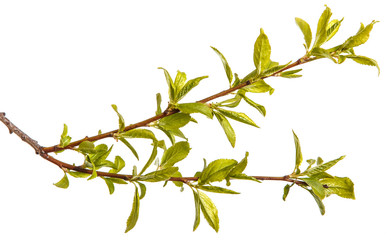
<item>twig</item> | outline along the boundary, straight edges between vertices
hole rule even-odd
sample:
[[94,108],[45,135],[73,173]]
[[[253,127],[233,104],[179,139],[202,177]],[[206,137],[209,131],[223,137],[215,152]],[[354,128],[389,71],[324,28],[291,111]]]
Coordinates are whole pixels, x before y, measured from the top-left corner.
[[[63,169],[85,173],[92,174],[94,171],[82,167],[69,164],[61,161],[51,156],[43,150],[43,147],[39,145],[37,141],[33,139],[26,134],[16,126],[6,117],[4,112],[0,112],[0,120],[9,130],[10,134],[14,133],[21,139],[28,144],[35,150],[36,154],[39,154],[41,157]],[[259,176],[252,176],[259,180],[282,181],[291,182],[300,185],[306,185],[306,183],[302,181],[295,179],[291,179],[288,175],[281,177]],[[134,177],[131,175],[96,171],[97,175],[103,177],[117,178],[125,180],[130,180]],[[190,181],[197,181],[199,177],[172,177],[167,181],[177,181],[186,183]]]
[[[72,142],[64,148],[62,148],[56,145],[49,147],[42,147],[42,150],[47,153],[59,151],[65,149],[72,149],[80,144],[84,141],[91,141],[91,142],[114,136],[115,133],[118,133],[118,129],[116,129],[105,133],[90,137],[86,137],[77,141]],[[170,115],[180,112],[178,109],[169,109],[160,114],[149,118],[140,122],[125,127],[124,131],[128,131],[140,127],[144,127],[153,122],[161,119]],[[198,101],[199,102],[205,103],[226,95],[242,88],[251,84],[250,80],[240,84],[236,86],[223,91]],[[271,75],[263,77],[262,79],[265,79],[269,77],[278,76],[280,73],[289,69],[300,65],[318,59],[316,58],[310,58],[305,56],[290,64],[284,68],[276,72]]]

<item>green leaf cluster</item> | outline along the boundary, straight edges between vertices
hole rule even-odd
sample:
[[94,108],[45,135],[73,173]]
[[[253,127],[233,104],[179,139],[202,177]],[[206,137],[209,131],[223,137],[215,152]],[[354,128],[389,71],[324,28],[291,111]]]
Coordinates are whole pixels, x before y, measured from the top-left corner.
[[378,21],[373,21],[369,24],[365,26],[361,23],[359,30],[356,34],[350,37],[343,43],[331,48],[323,48],[322,45],[330,40],[338,31],[344,18],[340,20],[335,19],[331,20],[330,19],[332,15],[330,8],[326,7],[326,8],[321,15],[318,21],[317,29],[314,42],[311,48],[312,38],[312,32],[309,24],[302,19],[296,17],[296,24],[298,25],[304,36],[305,42],[304,46],[305,46],[307,53],[305,58],[307,59],[311,57],[320,58],[327,58],[338,64],[342,63],[347,59],[351,59],[358,63],[370,66],[375,66],[378,70],[379,75],[380,73],[380,69],[378,63],[373,59],[363,56],[355,54],[354,48],[366,43],[369,37],[374,25]]
[[163,68],[158,68],[163,70],[165,76],[169,91],[168,91],[170,102],[170,103],[174,105],[179,101],[195,87],[200,83],[200,81],[208,77],[209,76],[203,76],[199,77],[189,80],[187,80],[186,74],[183,72],[177,71],[177,74],[174,81],[167,70]]
[[[346,157],[341,155],[341,157],[331,161],[325,162],[319,156],[317,160],[311,159],[307,160],[308,165],[309,165],[305,171],[301,172],[300,167],[303,161],[300,143],[297,135],[293,132],[296,151],[296,156],[295,167],[292,174],[290,175],[290,179],[294,179],[300,182],[304,182],[306,184],[299,184],[296,182],[299,186],[307,190],[314,198],[323,216],[325,213],[325,207],[322,201],[324,198],[334,194],[344,198],[355,199],[353,182],[348,177],[340,178],[342,177],[333,176],[326,172],[340,161]],[[283,200],[285,201],[289,193],[290,189],[294,184],[284,186]]]

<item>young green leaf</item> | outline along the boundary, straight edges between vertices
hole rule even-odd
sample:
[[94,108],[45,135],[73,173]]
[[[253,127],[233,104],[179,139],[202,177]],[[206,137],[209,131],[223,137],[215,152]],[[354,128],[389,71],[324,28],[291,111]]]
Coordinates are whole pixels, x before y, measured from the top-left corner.
[[92,171],[93,171],[89,178],[86,180],[91,180],[96,178],[97,176],[96,168],[94,163],[92,162],[90,162],[92,167]]
[[139,188],[135,187],[135,192],[133,200],[132,210],[130,215],[127,220],[127,223],[125,233],[129,232],[132,228],[133,229],[137,222],[139,216],[140,200],[138,189]]
[[81,172],[72,171],[68,171],[69,175],[73,176],[71,177],[80,178],[88,178],[86,177],[90,176],[90,174]]
[[311,190],[304,188],[305,189],[312,195],[318,206],[320,211],[321,215],[324,215],[325,213],[325,207],[322,201],[319,197],[318,195],[317,195]]
[[247,86],[242,88],[244,91],[248,92],[257,93],[261,93],[270,92],[272,88],[271,86],[266,83],[263,79],[261,79]]
[[157,154],[157,148],[158,146],[157,141],[154,141],[153,144],[153,149],[149,159],[145,165],[144,166],[139,174],[140,175],[142,175],[153,162],[156,158]]
[[144,184],[140,182],[136,181],[137,185],[138,184],[140,188],[140,200],[143,199],[146,194],[146,188],[145,184]]
[[241,193],[232,190],[216,186],[210,186],[202,185],[198,187],[200,189],[205,191],[217,193],[232,194],[239,194]]
[[188,114],[195,113],[199,113],[203,114],[209,118],[213,118],[213,115],[212,110],[207,104],[199,102],[195,102],[193,103],[186,103],[178,104],[177,107],[181,112]]
[[267,35],[265,34],[263,29],[261,27],[260,32],[260,34],[257,39],[254,45],[254,49],[253,58],[255,66],[257,70],[257,75],[266,70],[270,63],[271,48],[270,45]]
[[198,181],[200,185],[211,182],[220,181],[224,180],[227,176],[228,174],[235,165],[237,165],[237,161],[232,159],[220,159],[210,162],[207,167],[202,171]]
[[238,164],[233,167],[227,176],[232,176],[240,174],[244,171],[247,166],[248,160],[247,160],[249,153],[247,152],[246,151],[245,156]]
[[80,146],[76,149],[80,152],[84,154],[91,154],[96,153],[95,146],[93,142],[88,141],[84,141],[79,145]]
[[338,31],[341,24],[343,20],[343,18],[340,20],[335,19],[329,22],[327,26],[327,31],[326,29],[327,37],[326,42],[330,40]]
[[208,78],[208,76],[204,76],[200,77],[197,78],[193,79],[192,79],[186,82],[186,83],[180,91],[179,90],[176,96],[176,102],[178,102],[180,100],[195,87],[199,84],[200,81],[206,78]]
[[117,173],[121,171],[125,166],[125,161],[121,158],[123,157],[117,156],[115,158],[114,164],[116,167],[112,169],[109,170],[109,173]]
[[214,114],[218,120],[224,131],[232,147],[235,147],[236,136],[234,131],[228,120],[223,115],[218,112],[214,112]]
[[301,171],[299,169],[299,168],[303,160],[301,149],[300,143],[298,138],[294,131],[292,130],[294,137],[295,147],[296,151],[296,155],[295,168],[293,172],[294,173]]
[[184,126],[189,122],[191,118],[189,114],[183,113],[177,113],[173,114],[161,119],[159,122],[159,126],[164,129],[167,130],[173,130],[178,129]]
[[114,193],[115,188],[113,182],[112,183],[111,179],[103,177],[101,177],[105,182],[108,187],[110,195]]
[[220,51],[213,47],[211,47],[217,54],[220,58],[222,62],[228,79],[228,80],[231,87],[232,78],[233,80],[233,75],[230,67],[226,59]]
[[335,194],[341,197],[351,199],[355,199],[354,189],[354,185],[352,181],[349,178],[345,177],[344,178],[338,177],[335,177],[331,178],[327,178],[320,180],[321,184],[327,185],[327,189],[326,187],[325,190],[326,196],[330,196],[331,194]]
[[56,186],[60,188],[64,188],[65,189],[69,187],[69,181],[66,173],[64,171],[64,175],[63,178],[58,182],[53,184]]
[[253,120],[249,118],[246,114],[238,112],[228,110],[220,108],[217,108],[217,111],[223,115],[237,121],[253,126],[259,128],[259,126],[257,126]]
[[327,162],[309,169],[300,174],[301,175],[306,175],[310,177],[313,175],[326,171],[332,167],[336,164],[343,159],[344,159],[345,156],[341,156],[340,158]]
[[198,227],[200,223],[200,216],[201,202],[199,192],[198,190],[195,190],[192,188],[194,198],[195,206],[195,220],[193,226],[193,231],[195,231]]
[[327,28],[330,18],[332,14],[330,8],[326,6],[326,8],[323,12],[318,22],[316,35],[313,47],[314,48],[320,47],[322,44],[326,42],[327,38]]
[[247,97],[243,94],[244,95],[241,95],[244,100],[251,106],[253,107],[257,110],[264,116],[266,116],[266,111],[265,107],[253,101]]
[[347,55],[346,57],[353,60],[354,61],[360,64],[371,66],[373,66],[377,67],[378,71],[378,75],[380,75],[380,68],[376,60],[363,56],[355,55]]
[[183,72],[177,71],[177,74],[174,82],[175,94],[175,98],[177,98],[177,96],[176,96],[178,92],[182,89],[186,82],[186,74]]
[[172,103],[174,102],[175,94],[175,89],[173,81],[169,73],[166,69],[160,67],[160,68],[157,69],[161,69],[165,72],[164,73],[168,87],[169,91],[168,90],[170,102]]
[[198,191],[199,193],[201,209],[204,216],[210,226],[217,232],[218,232],[219,228],[219,224],[218,211],[216,207],[212,201],[207,195],[200,191]]
[[162,94],[158,93],[156,95],[157,109],[155,113],[157,115],[161,114],[162,113],[161,104],[162,100],[161,95]]
[[304,36],[305,42],[305,47],[307,51],[309,50],[312,40],[312,34],[311,29],[308,23],[302,19],[296,17],[295,19],[296,23],[302,32]]
[[60,142],[59,147],[63,148],[67,146],[68,146],[71,141],[71,137],[69,136],[68,135],[68,128],[66,124],[64,124],[63,133],[62,131]]
[[125,122],[123,117],[118,111],[118,109],[116,105],[114,104],[111,105],[113,109],[117,114],[119,119],[119,132],[122,132],[124,130],[125,126]]
[[245,92],[242,90],[243,89],[239,90],[237,94],[236,93],[235,97],[228,99],[218,103],[217,106],[221,106],[225,107],[234,108],[238,106],[241,101],[242,98],[240,94],[238,93],[241,92]]
[[324,189],[323,184],[320,183],[319,180],[312,178],[303,178],[300,180],[302,180],[308,184],[311,188],[314,193],[321,199],[324,199],[326,195],[325,192],[325,187]]
[[181,141],[176,143],[165,151],[163,154],[161,161],[161,167],[164,168],[168,166],[172,166],[176,163],[186,158],[190,150],[190,148],[189,143],[185,141]]
[[165,181],[169,179],[177,172],[179,168],[177,167],[167,167],[167,168],[160,170],[156,170],[158,171],[151,172],[143,176],[140,176],[140,180],[142,181],[153,182]]
[[353,48],[365,43],[369,38],[371,30],[372,30],[375,23],[377,23],[377,21],[372,21],[371,23],[364,27],[365,28],[360,27],[360,29],[357,33],[357,34],[347,39],[341,46],[339,50],[342,51],[344,51],[348,49]]
[[145,129],[141,129],[137,128],[138,129],[133,129],[126,132],[120,133],[119,136],[121,138],[143,138],[150,139],[154,141],[158,141],[157,140],[153,132],[149,130]]
[[284,191],[282,199],[283,197],[283,201],[286,201],[286,199],[289,193],[290,189],[293,185],[294,184],[289,185],[291,184],[287,184],[284,188]]
[[133,154],[137,159],[138,161],[139,159],[139,157],[137,151],[135,149],[125,138],[121,137],[119,138],[118,138],[122,143],[130,149]]
[[330,53],[330,52],[322,48],[317,47],[312,50],[312,55],[317,57],[320,58],[327,58],[331,60],[335,63],[337,63],[337,59],[336,61],[331,54]]

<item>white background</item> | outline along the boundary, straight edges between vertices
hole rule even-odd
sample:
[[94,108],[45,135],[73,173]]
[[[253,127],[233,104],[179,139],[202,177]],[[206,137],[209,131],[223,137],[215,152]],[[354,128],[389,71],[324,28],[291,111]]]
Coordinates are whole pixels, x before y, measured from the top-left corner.
[[[326,46],[338,45],[358,30],[359,24],[379,20],[366,44],[356,49],[356,53],[375,58],[383,69],[379,78],[375,67],[362,66],[349,61],[338,66],[326,59],[303,65],[302,78],[296,79],[271,78],[266,81],[276,89],[273,95],[254,95],[252,99],[266,106],[267,118],[242,104],[239,109],[246,112],[260,125],[260,129],[233,123],[237,136],[236,148],[232,149],[217,122],[195,115],[200,124],[190,124],[183,130],[189,139],[192,149],[188,158],[179,164],[185,176],[190,176],[202,168],[202,159],[232,158],[240,160],[247,150],[250,154],[246,174],[280,176],[291,173],[294,163],[293,128],[300,139],[305,159],[321,157],[329,161],[343,155],[348,156],[330,171],[336,176],[348,176],[355,182],[356,200],[348,200],[333,196],[325,200],[326,216],[321,216],[314,200],[303,189],[292,188],[286,203],[281,200],[284,182],[233,182],[232,188],[243,194],[233,196],[208,193],[219,210],[220,232],[216,234],[202,217],[198,231],[192,232],[194,213],[193,195],[189,189],[181,193],[172,183],[163,189],[160,183],[147,185],[147,196],[141,201],[140,218],[134,230],[124,235],[126,220],[131,210],[133,195],[133,185],[118,186],[114,194],[110,196],[103,180],[70,179],[71,185],[66,191],[52,186],[64,175],[60,169],[36,155],[30,147],[14,135],[9,135],[6,126],[0,126],[0,221],[0,239],[149,239],[156,236],[162,239],[232,239],[236,238],[283,239],[315,238],[320,239],[390,239],[389,220],[389,181],[391,138],[389,52],[388,32],[391,27],[387,1],[282,1],[141,1],[0,1],[0,111],[6,112],[9,119],[43,146],[58,144],[63,124],[67,124],[73,140],[117,128],[117,117],[109,105],[116,104],[128,124],[151,117],[155,110],[155,93],[162,92],[164,108],[167,101],[167,90],[163,73],[158,67],[165,67],[174,75],[179,70],[186,72],[189,79],[204,75],[210,75],[184,101],[196,101],[228,87],[221,61],[209,46],[217,47],[228,60],[232,69],[242,77],[253,70],[252,47],[262,26],[272,45],[272,59],[281,63],[296,60],[304,54],[302,35],[293,18],[300,17],[309,22],[315,33],[317,20],[327,3],[334,13],[332,18],[345,18],[339,33]],[[135,143],[141,158],[139,164],[123,146],[116,147],[112,156],[121,153],[128,163],[124,172],[130,172],[133,164],[140,166],[146,161],[151,149],[148,142]],[[80,155],[64,154],[57,157],[70,163],[81,164]]]

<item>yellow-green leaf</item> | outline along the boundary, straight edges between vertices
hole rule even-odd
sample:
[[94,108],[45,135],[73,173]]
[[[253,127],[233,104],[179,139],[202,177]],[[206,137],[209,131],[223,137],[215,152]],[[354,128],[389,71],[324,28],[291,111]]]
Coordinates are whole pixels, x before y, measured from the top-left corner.
[[214,112],[214,114],[218,120],[224,131],[232,147],[235,147],[236,137],[235,133],[231,125],[227,119],[226,120],[225,116],[218,112]]
[[123,117],[118,111],[118,109],[116,105],[114,104],[111,105],[113,109],[117,114],[119,119],[119,132],[122,132],[124,130],[125,126],[125,122]]
[[204,216],[210,226],[217,232],[218,232],[219,228],[219,224],[218,211],[216,207],[210,198],[204,193],[200,191],[198,191],[200,200],[201,209]]
[[351,48],[356,47],[360,45],[365,43],[369,38],[371,30],[372,30],[375,23],[377,23],[377,21],[372,21],[371,23],[364,27],[365,28],[360,27],[360,29],[357,33],[357,34],[349,38],[341,45],[340,50],[343,51],[344,51]]
[[211,47],[217,54],[220,58],[223,64],[227,77],[229,81],[230,86],[233,78],[233,75],[230,67],[226,59],[220,51],[213,47]]
[[300,18],[297,18],[296,16],[295,20],[297,25],[298,25],[304,36],[305,42],[305,46],[306,50],[309,50],[312,40],[312,34],[310,26],[307,22]]
[[200,216],[201,202],[198,190],[197,191],[193,189],[192,188],[194,198],[195,206],[195,220],[193,226],[193,231],[195,231],[198,227],[200,223]]
[[199,180],[200,185],[202,185],[209,182],[221,181],[225,179],[234,166],[237,165],[237,161],[232,159],[220,159],[213,161],[208,164],[208,165],[201,173]]
[[165,151],[163,154],[161,161],[161,167],[163,168],[168,166],[172,166],[176,163],[186,158],[189,153],[190,149],[189,143],[186,141],[182,141],[176,143]]
[[380,75],[380,68],[376,60],[372,59],[368,57],[356,55],[347,55],[346,57],[353,60],[354,61],[360,64],[371,66],[375,66],[378,70],[378,75]]
[[326,33],[327,31],[327,37],[326,42],[330,40],[338,31],[340,27],[343,20],[343,18],[340,20],[334,19],[328,23]]
[[173,130],[178,129],[184,126],[189,122],[191,118],[189,114],[183,113],[177,113],[170,115],[161,119],[159,122],[159,126],[164,129],[167,130]]
[[138,189],[136,186],[135,191],[135,192],[133,200],[132,210],[130,215],[127,220],[127,223],[125,233],[129,232],[130,230],[134,228],[137,222],[139,215],[140,199]]
[[169,73],[166,69],[160,67],[160,68],[157,69],[161,69],[165,72],[164,73],[168,87],[169,90],[168,90],[170,102],[172,103],[174,102],[175,94],[175,89],[173,81]]
[[313,48],[320,47],[327,39],[327,28],[330,18],[332,14],[330,8],[326,6],[326,8],[323,12],[318,22],[316,35],[314,43]]
[[218,108],[217,111],[218,111],[225,116],[237,121],[253,126],[259,128],[259,126],[257,126],[253,120],[249,118],[246,114],[239,112],[232,111],[220,108]]
[[213,115],[212,110],[207,104],[199,102],[195,102],[193,103],[186,103],[178,104],[177,107],[181,112],[188,114],[195,113],[199,113],[203,114],[209,118],[213,118]]
[[63,178],[58,182],[53,184],[56,186],[60,188],[64,188],[65,189],[69,187],[69,181],[66,173],[65,172]]
[[300,143],[298,138],[294,131],[292,131],[294,136],[295,147],[296,151],[296,155],[295,168],[293,172],[295,173],[299,171],[300,171],[299,168],[303,160],[301,149]]
[[257,75],[258,75],[265,70],[269,66],[270,62],[271,48],[267,35],[265,34],[263,29],[261,27],[260,32],[260,34],[257,39],[254,45],[254,49],[253,58],[255,66],[257,71]]

